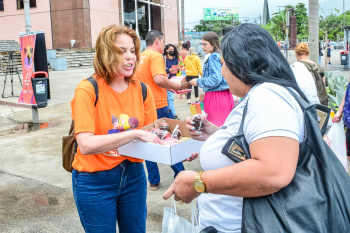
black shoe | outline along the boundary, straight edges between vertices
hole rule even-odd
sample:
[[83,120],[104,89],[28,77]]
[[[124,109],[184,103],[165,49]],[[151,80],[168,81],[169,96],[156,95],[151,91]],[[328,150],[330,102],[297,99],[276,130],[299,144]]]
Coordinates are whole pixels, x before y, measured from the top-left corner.
[[176,120],[180,120],[180,118],[176,115],[174,115],[174,119]]
[[150,183],[150,188],[149,189],[153,191],[154,191],[158,190],[159,186],[159,184],[154,184]]

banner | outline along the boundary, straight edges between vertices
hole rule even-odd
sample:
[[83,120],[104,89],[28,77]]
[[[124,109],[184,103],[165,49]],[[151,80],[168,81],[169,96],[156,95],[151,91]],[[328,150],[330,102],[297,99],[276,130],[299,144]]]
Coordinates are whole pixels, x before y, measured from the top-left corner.
[[203,8],[203,19],[206,20],[238,20],[239,18],[239,9],[237,8]]
[[20,48],[21,58],[23,70],[23,86],[18,101],[18,103],[33,105],[37,105],[35,98],[32,85],[31,78],[33,72],[34,50],[35,45],[36,35],[30,35],[28,36],[24,36],[19,38],[20,40]]

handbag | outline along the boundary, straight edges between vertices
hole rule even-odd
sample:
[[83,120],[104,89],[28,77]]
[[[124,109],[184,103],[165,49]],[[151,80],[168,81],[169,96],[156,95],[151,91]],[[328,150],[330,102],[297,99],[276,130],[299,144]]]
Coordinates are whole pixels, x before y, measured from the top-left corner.
[[325,136],[324,139],[327,144],[332,150],[342,164],[346,171],[348,171],[348,163],[346,147],[346,138],[344,130],[344,124],[342,119],[338,122],[333,124]]
[[[290,184],[277,192],[266,196],[250,198],[243,198],[242,227],[242,232],[267,232],[271,233],[278,232],[287,232],[291,233],[300,232],[334,233],[339,232],[350,232],[350,179],[342,165],[333,152],[323,139],[320,129],[323,131],[327,125],[330,109],[322,105],[309,105],[299,96],[292,91],[286,88],[299,104],[304,114],[305,126],[305,137],[303,142],[299,146],[299,156],[295,174]],[[243,132],[243,127],[248,105],[246,105],[243,113],[242,120],[237,136],[230,138],[223,148],[222,153],[235,162],[241,162],[251,158],[249,150],[249,146],[245,139]]]
[[162,224],[162,233],[200,233],[201,229],[198,225],[197,220],[197,215],[192,202],[191,203],[191,223],[187,220],[177,215],[176,207],[176,203],[174,199],[171,206],[172,207],[164,207],[163,217]]

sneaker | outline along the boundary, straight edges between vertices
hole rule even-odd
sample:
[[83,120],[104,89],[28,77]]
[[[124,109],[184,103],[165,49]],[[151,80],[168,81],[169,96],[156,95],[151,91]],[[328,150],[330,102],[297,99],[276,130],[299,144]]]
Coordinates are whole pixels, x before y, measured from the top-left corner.
[[332,63],[327,63],[330,65],[332,65]]
[[153,191],[154,191],[158,190],[159,186],[159,184],[154,184],[150,183],[150,188],[149,189]]

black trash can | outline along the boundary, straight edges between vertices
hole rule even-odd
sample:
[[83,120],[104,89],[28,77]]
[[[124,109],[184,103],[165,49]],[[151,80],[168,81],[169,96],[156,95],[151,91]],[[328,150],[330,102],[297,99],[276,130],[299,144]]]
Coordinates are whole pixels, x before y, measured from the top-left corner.
[[341,55],[341,65],[348,65],[348,52],[341,52],[340,57]]
[[32,83],[33,91],[37,105],[37,108],[42,108],[47,106],[48,96],[48,73],[46,72],[33,72],[32,77]]

